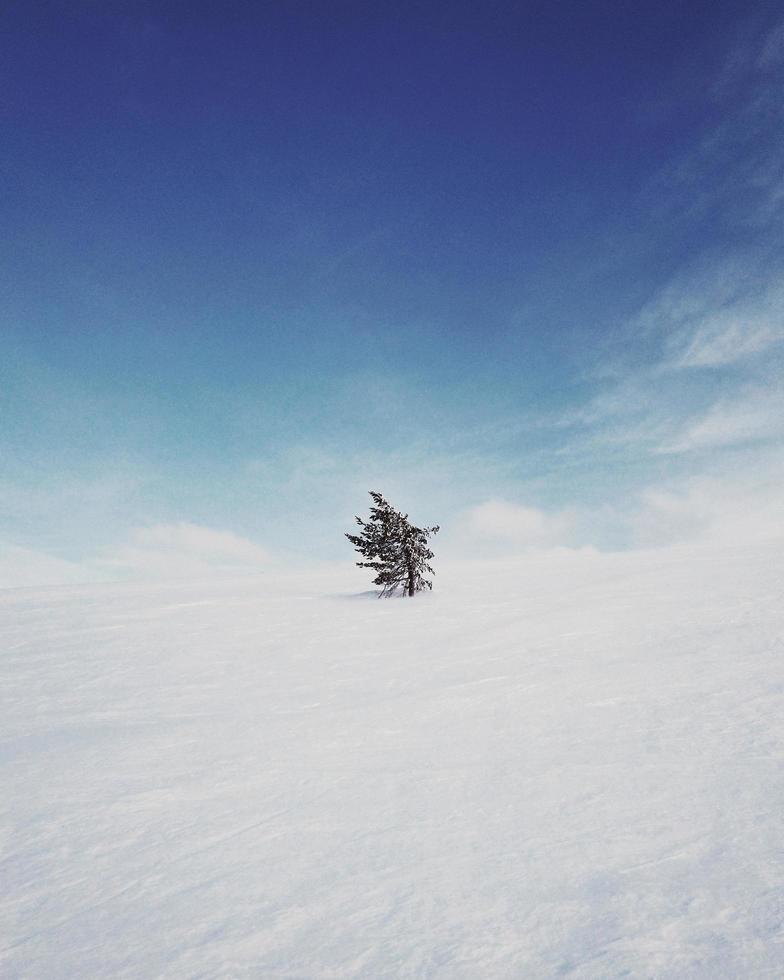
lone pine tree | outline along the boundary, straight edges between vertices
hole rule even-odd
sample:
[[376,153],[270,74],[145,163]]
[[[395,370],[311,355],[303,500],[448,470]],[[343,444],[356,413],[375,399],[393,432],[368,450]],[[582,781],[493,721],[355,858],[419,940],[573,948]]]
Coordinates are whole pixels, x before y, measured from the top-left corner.
[[424,578],[424,573],[435,574],[428,562],[434,555],[428,546],[428,537],[439,532],[439,526],[420,528],[410,524],[407,514],[402,514],[391,506],[378,491],[369,491],[374,504],[371,508],[369,521],[355,517],[362,533],[345,535],[365,560],[357,562],[358,566],[373,569],[377,574],[373,584],[382,586],[381,596],[391,596],[401,585],[408,596],[413,596],[418,591],[432,588],[432,582]]

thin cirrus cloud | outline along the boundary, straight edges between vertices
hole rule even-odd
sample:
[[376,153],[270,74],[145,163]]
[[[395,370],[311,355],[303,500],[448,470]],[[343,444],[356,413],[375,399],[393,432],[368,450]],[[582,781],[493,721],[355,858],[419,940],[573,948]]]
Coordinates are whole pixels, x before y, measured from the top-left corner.
[[664,364],[674,369],[722,367],[742,362],[779,345],[784,341],[784,290],[771,282],[761,296],[749,295],[723,306],[712,306],[710,294],[703,299],[704,308],[695,315],[671,319],[668,325],[670,329],[666,344],[669,351]]
[[666,454],[684,453],[701,450],[708,450],[770,440],[776,440],[784,436],[784,391],[756,388],[745,392],[734,398],[717,401],[703,416],[691,421],[670,441],[659,446],[657,451]]
[[664,348],[660,366],[665,369],[716,368],[742,363],[784,342],[784,292],[780,229],[784,204],[784,149],[778,136],[784,117],[781,106],[784,22],[765,33],[742,41],[730,52],[712,90],[719,119],[699,133],[690,148],[668,163],[653,183],[657,202],[667,201],[673,222],[702,223],[713,228],[691,260],[642,307],[630,330],[660,337]]
[[757,60],[757,67],[764,70],[769,68],[778,66],[784,62],[784,21],[776,27],[766,36]]
[[[712,89],[719,119],[696,134],[691,146],[670,160],[640,197],[647,206],[655,203],[676,227],[715,222],[718,226],[628,319],[621,351],[601,360],[593,393],[582,408],[566,412],[567,419],[592,430],[594,438],[633,445],[638,435],[640,451],[658,453],[665,444],[679,452],[696,446],[722,446],[776,432],[768,415],[769,396],[748,394],[749,389],[772,387],[784,352],[784,270],[780,235],[783,201],[784,146],[775,134],[784,122],[781,107],[783,22],[734,46]],[[722,373],[712,405],[705,402],[710,372]]]
[[730,311],[698,327],[673,363],[674,367],[683,368],[716,367],[731,364],[762,352],[784,341],[784,330],[781,324],[770,319],[751,320]]
[[[782,217],[784,157],[781,141],[773,135],[784,121],[781,108],[783,23],[765,34],[743,42],[731,52],[711,94],[722,110],[718,121],[697,134],[691,147],[669,162],[653,183],[657,202],[676,224],[714,223],[717,229],[642,305],[626,326],[623,349],[602,362],[592,394],[582,408],[566,413],[566,420],[579,429],[573,450],[578,453],[581,445],[623,447],[627,455],[682,458],[699,453],[715,462],[728,450],[774,442],[784,435],[780,377],[784,360],[784,275],[780,235]],[[767,456],[760,455],[759,466],[767,466]]]

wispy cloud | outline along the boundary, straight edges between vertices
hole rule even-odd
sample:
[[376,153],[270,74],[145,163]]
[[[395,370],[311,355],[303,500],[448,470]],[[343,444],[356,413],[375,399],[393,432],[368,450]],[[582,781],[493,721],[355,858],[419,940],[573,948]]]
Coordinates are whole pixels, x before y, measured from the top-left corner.
[[649,189],[652,200],[658,199],[673,221],[679,224],[697,219],[710,222],[721,235],[732,225],[762,233],[774,231],[773,223],[781,217],[782,149],[779,135],[784,115],[782,92],[784,84],[784,58],[781,53],[784,21],[765,28],[748,26],[728,53],[725,64],[708,87],[715,122],[697,133],[689,149],[671,160],[661,171]]
[[693,451],[735,446],[765,440],[776,439],[784,436],[784,390],[757,388],[733,397],[719,400],[702,416],[692,421],[670,441],[661,445],[657,451],[662,453],[685,453]]
[[784,20],[766,34],[763,38],[760,52],[755,65],[760,69],[765,70],[780,66],[784,61]]
[[612,449],[624,452],[628,459],[651,457],[683,466],[691,454],[696,467],[727,452],[784,438],[784,397],[781,393],[784,362],[784,255],[781,240],[784,175],[784,146],[777,135],[784,123],[783,22],[763,33],[751,31],[737,43],[710,94],[720,110],[715,122],[696,134],[691,147],[669,162],[646,193],[672,215],[676,233],[687,238],[697,225],[702,248],[689,251],[680,269],[670,276],[627,322],[623,344],[603,361],[594,376],[594,391],[582,407],[565,413],[562,422],[574,432],[562,451],[578,455]]
[[726,311],[699,325],[685,342],[682,352],[673,359],[673,366],[681,368],[716,367],[731,364],[764,351],[784,341],[784,326],[781,322],[766,318],[755,320],[746,318],[733,311]]
[[[725,268],[727,279],[718,290],[706,287],[704,282],[680,284],[680,309],[659,310],[659,324],[665,335],[664,367],[673,369],[722,367],[742,362],[784,342],[784,293],[778,271],[770,272],[768,281],[760,288],[759,279],[743,269],[738,269],[728,275]],[[724,294],[729,293],[737,297],[728,302],[724,301]]]

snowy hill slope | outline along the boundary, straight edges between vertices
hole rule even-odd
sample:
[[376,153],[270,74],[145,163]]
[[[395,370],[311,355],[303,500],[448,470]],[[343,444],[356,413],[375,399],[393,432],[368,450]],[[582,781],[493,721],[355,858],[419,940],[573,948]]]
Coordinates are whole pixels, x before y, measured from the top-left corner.
[[780,977],[784,960],[784,661],[783,563],[780,547],[711,555],[668,552],[615,556],[563,554],[488,566],[440,568],[433,595],[385,602],[357,594],[356,580],[249,579],[201,584],[100,586],[0,592],[0,778],[0,974],[26,978],[217,977],[669,978]]

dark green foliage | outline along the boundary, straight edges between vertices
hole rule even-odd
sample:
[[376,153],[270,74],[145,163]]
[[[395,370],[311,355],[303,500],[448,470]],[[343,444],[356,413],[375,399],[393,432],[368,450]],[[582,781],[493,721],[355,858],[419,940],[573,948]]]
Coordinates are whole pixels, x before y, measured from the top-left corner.
[[420,528],[409,523],[407,514],[402,514],[393,508],[378,491],[369,491],[373,501],[368,522],[356,517],[362,533],[345,535],[365,560],[357,562],[358,566],[373,569],[377,574],[373,584],[382,586],[381,596],[391,596],[400,586],[409,597],[424,589],[432,589],[432,582],[424,578],[425,573],[434,574],[432,567],[428,563],[434,553],[428,548],[428,537],[438,532],[440,527]]

